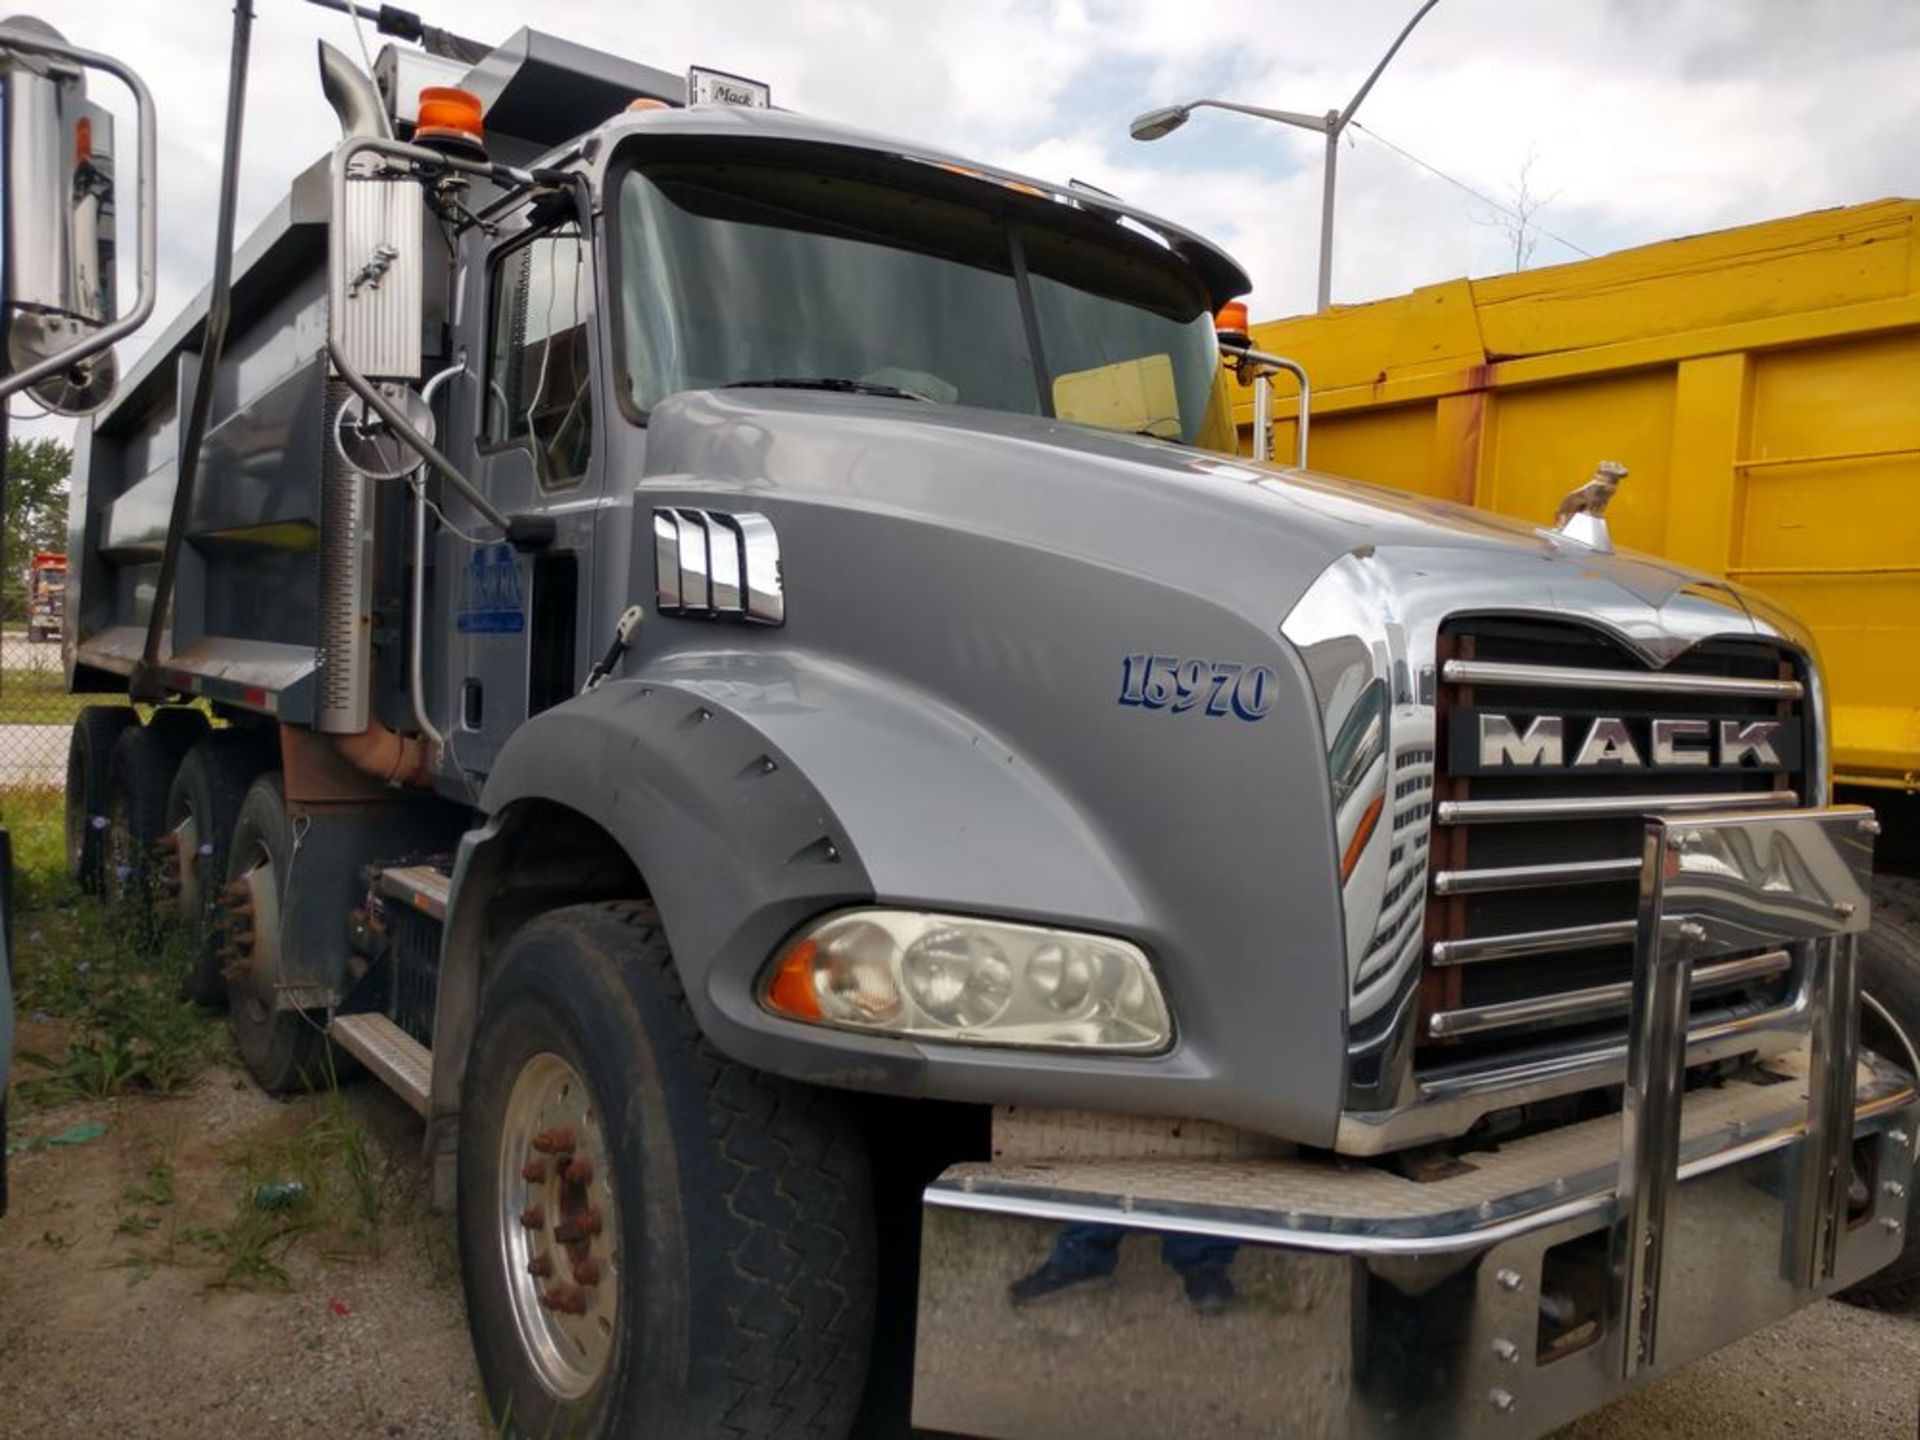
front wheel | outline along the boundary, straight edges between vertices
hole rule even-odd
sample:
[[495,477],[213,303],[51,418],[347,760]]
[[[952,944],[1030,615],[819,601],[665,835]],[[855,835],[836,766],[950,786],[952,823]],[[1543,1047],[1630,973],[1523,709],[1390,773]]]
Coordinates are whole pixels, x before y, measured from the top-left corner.
[[[1920,880],[1885,874],[1874,878],[1872,927],[1859,941],[1862,1044],[1920,1076]],[[1877,1308],[1908,1308],[1920,1303],[1920,1202],[1920,1193],[1910,1194],[1905,1249],[1894,1263],[1842,1293],[1840,1299]]]
[[683,997],[664,935],[650,906],[570,906],[531,923],[513,938],[486,989],[464,1075],[458,1154],[458,1230],[469,1323],[490,1408],[508,1434],[643,1437],[843,1437],[852,1426],[867,1368],[876,1277],[866,1149],[850,1109],[837,1095],[753,1073],[722,1058],[704,1042]]

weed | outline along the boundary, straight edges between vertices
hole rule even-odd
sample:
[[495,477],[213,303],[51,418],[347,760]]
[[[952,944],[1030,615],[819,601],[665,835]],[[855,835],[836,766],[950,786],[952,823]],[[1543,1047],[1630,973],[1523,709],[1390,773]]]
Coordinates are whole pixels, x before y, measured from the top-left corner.
[[[366,1129],[348,1112],[330,1062],[320,1079],[325,1083],[307,1096],[305,1121],[285,1134],[241,1144],[231,1154],[228,1165],[235,1181],[235,1213],[215,1243],[222,1260],[221,1286],[246,1289],[287,1289],[292,1284],[284,1260],[302,1237],[319,1237],[327,1259],[356,1260],[378,1258],[384,1208],[382,1171]],[[262,1204],[258,1192],[269,1185],[277,1191],[273,1205]]]
[[170,1158],[163,1154],[157,1154],[149,1163],[145,1177],[142,1181],[124,1188],[123,1199],[133,1204],[157,1207],[172,1205],[176,1196],[174,1167]]
[[129,1272],[129,1285],[148,1280],[161,1261],[159,1257],[142,1250],[134,1250],[102,1262],[101,1269],[123,1269]]
[[21,1011],[58,1020],[65,1052],[20,1051],[23,1069],[41,1072],[24,1079],[19,1088],[24,1102],[44,1105],[117,1096],[133,1089],[173,1095],[189,1084],[219,1051],[220,1032],[196,1006],[181,997],[181,982],[196,950],[195,938],[181,923],[156,927],[149,916],[81,894],[65,873],[60,796],[50,792],[12,791],[0,799],[12,836],[16,860],[16,1000]]

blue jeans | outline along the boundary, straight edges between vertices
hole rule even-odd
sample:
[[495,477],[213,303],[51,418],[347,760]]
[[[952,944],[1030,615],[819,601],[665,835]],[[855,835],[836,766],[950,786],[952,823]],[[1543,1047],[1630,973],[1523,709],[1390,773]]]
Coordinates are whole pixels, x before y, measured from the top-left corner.
[[[1128,1232],[1122,1227],[1091,1223],[1076,1223],[1063,1227],[1053,1245],[1049,1263],[1081,1279],[1111,1275],[1117,1267],[1120,1244]],[[1198,1270],[1225,1270],[1231,1263],[1238,1249],[1237,1243],[1201,1236],[1163,1232],[1161,1240],[1162,1261],[1182,1276]]]

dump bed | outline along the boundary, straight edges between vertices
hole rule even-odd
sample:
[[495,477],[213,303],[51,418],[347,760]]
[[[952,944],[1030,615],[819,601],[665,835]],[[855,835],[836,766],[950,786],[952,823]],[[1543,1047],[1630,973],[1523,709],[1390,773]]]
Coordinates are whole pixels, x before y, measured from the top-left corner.
[[[303,721],[312,717],[325,369],[326,168],[323,162],[306,172],[236,255],[231,325],[220,365],[181,560],[170,635],[160,651],[171,687]],[[181,444],[208,306],[204,291],[140,358],[113,403],[80,430],[69,519],[74,689],[119,690],[141,654],[177,482]]]
[[[1832,694],[1836,776],[1846,782],[1913,789],[1920,785],[1920,411],[1920,202],[1887,200],[1646,246],[1591,261],[1482,280],[1439,283],[1396,298],[1255,326],[1256,346],[1303,362],[1314,385],[1309,459],[1314,467],[1550,523],[1558,499],[1605,458],[1624,462],[1632,472],[1607,512],[1616,542],[1729,576],[1776,599],[1815,627]],[[1274,454],[1292,453],[1291,405],[1279,399]]]

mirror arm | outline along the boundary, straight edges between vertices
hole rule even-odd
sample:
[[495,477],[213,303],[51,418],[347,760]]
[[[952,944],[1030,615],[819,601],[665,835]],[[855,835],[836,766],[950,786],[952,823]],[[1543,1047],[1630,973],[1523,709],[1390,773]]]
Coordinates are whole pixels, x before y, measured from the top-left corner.
[[[367,378],[354,367],[330,325],[327,350],[336,373],[388,427],[476,511],[487,522],[502,529],[507,542],[517,549],[538,549],[552,543],[557,529],[552,517],[543,515],[508,516],[501,511]],[[331,213],[335,223],[346,214],[351,163],[360,155],[372,153],[434,169],[453,170],[502,184],[525,185],[535,181],[532,172],[492,162],[471,161],[413,144],[370,136],[345,138],[334,150],[331,179]],[[340,245],[330,247],[329,294],[344,293],[346,259]]]
[[337,373],[399,439],[415,451],[428,466],[441,476],[485,521],[503,531],[508,542],[520,549],[540,548],[552,542],[556,530],[552,517],[532,515],[510,516],[498,509],[432,442],[410,423],[403,412],[352,366],[338,342],[330,338],[327,350]]
[[[1304,367],[1295,361],[1240,345],[1222,344],[1222,356],[1233,365],[1237,377],[1243,385],[1251,380],[1258,387],[1268,386],[1273,371],[1285,371],[1296,379],[1299,389],[1296,429],[1296,468],[1307,469],[1311,395],[1310,382]],[[1270,418],[1269,408],[1264,396],[1256,388],[1255,413],[1254,459],[1270,459],[1271,441],[1266,431]]]
[[26,368],[0,378],[0,400],[105,351],[132,334],[150,317],[156,298],[156,214],[155,191],[156,134],[154,105],[147,87],[131,69],[104,55],[53,40],[44,35],[0,25],[0,52],[13,51],[51,56],[110,74],[127,86],[135,98],[137,117],[137,169],[136,192],[137,230],[136,268],[138,287],[135,303],[129,311],[63,353],[46,358]]

